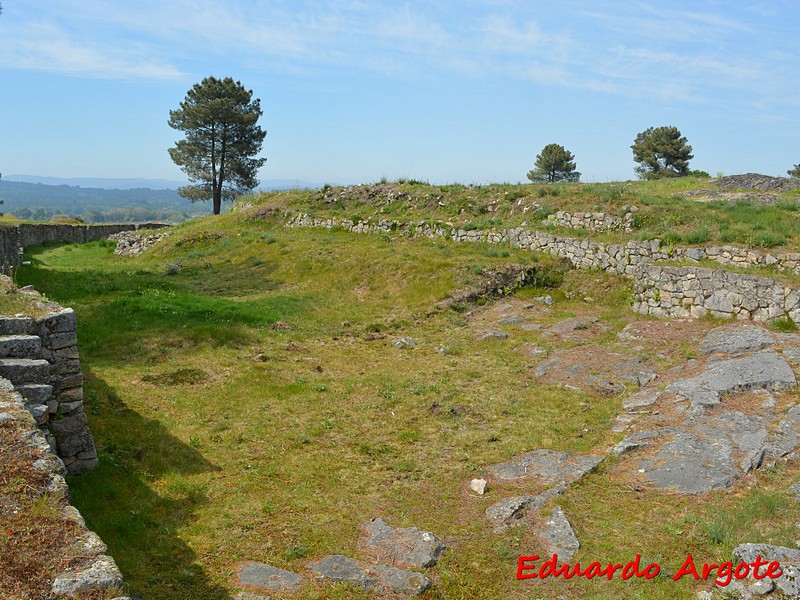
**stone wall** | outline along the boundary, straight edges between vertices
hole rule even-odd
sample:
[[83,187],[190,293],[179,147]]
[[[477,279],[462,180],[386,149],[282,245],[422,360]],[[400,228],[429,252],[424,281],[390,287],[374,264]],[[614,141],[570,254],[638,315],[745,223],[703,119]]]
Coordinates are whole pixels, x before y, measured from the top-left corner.
[[307,227],[340,228],[359,233],[386,233],[395,232],[412,237],[447,238],[457,242],[507,243],[515,247],[545,252],[568,259],[579,268],[594,268],[632,276],[636,265],[657,261],[708,260],[731,266],[770,266],[800,274],[800,253],[768,253],[726,245],[719,247],[693,247],[683,248],[664,243],[660,240],[630,241],[623,244],[608,244],[577,238],[558,236],[522,227],[502,230],[467,230],[445,222],[429,223],[425,222],[411,223],[383,220],[375,222],[333,218],[313,217],[306,214],[289,215],[289,227]]
[[404,224],[393,221],[355,222],[347,219],[321,218],[301,214],[290,217],[289,227],[306,226],[332,228],[337,227],[359,233],[385,233],[395,232],[412,237],[445,238],[458,242],[506,243],[514,247],[548,253],[569,260],[576,268],[601,270],[634,278],[636,298],[633,309],[641,313],[664,317],[698,317],[709,314],[717,317],[747,319],[762,321],[785,316],[800,324],[800,291],[771,279],[733,273],[719,269],[696,267],[668,267],[651,264],[658,261],[677,260],[712,260],[720,263],[741,266],[774,266],[800,273],[800,254],[792,253],[774,255],[730,246],[702,248],[679,248],[663,244],[660,240],[630,241],[624,244],[606,244],[584,239],[557,236],[524,228],[516,228],[498,231],[465,230],[448,223],[416,223]]
[[166,223],[109,224],[89,225],[54,224],[35,224],[25,223],[15,226],[0,226],[0,265],[17,266],[21,265],[22,248],[31,245],[41,245],[45,243],[83,243],[106,238],[110,235],[123,231],[169,227]]
[[355,222],[348,219],[322,218],[301,214],[290,218],[288,225],[292,227],[319,227],[332,228],[337,227],[359,233],[387,233],[394,232],[413,237],[442,238],[450,239],[458,243],[467,242],[505,243],[514,247],[544,252],[567,259],[578,268],[600,269],[619,274],[633,275],[635,265],[656,260],[669,260],[672,256],[659,240],[639,241],[630,241],[624,244],[609,244],[594,242],[588,239],[571,238],[527,229],[522,227],[496,231],[466,230],[447,223],[428,223],[424,222],[403,224],[395,221],[383,220],[373,223],[367,221]]
[[[30,296],[41,316],[0,316],[0,375],[13,383],[15,390],[25,398],[28,408],[70,473],[75,474],[97,466],[98,460],[93,438],[84,412],[83,395],[83,377],[77,347],[77,321],[74,311],[52,302],[43,302],[34,290],[28,289],[21,292]],[[3,275],[6,287],[11,284]]]
[[636,212],[636,207],[628,207],[628,211],[623,217],[619,217],[606,213],[598,212],[594,213],[582,212],[576,212],[572,213],[564,211],[558,211],[554,214],[549,215],[544,221],[544,225],[550,225],[601,232],[605,231],[618,230],[627,232],[631,232],[634,212]]
[[635,274],[634,283],[637,300],[633,306],[634,311],[661,317],[702,317],[708,314],[723,318],[751,319],[757,321],[764,321],[781,317],[787,317],[800,324],[800,291],[772,279],[734,273],[723,270],[697,267],[676,267],[652,265],[643,265]]
[[[58,503],[59,517],[50,517],[51,523],[60,518],[65,533],[66,543],[59,558],[60,562],[48,597],[67,598],[107,597],[120,591],[123,585],[123,578],[114,560],[106,554],[107,547],[94,532],[88,530],[80,512],[68,502],[68,489],[64,478],[65,467],[62,461],[52,453],[51,447],[29,411],[27,403],[8,380],[0,378],[0,422],[13,442],[4,451],[14,457],[18,463],[16,471],[23,474],[40,473],[44,475],[44,483],[37,477],[29,477],[25,483],[26,494],[36,493],[49,496],[52,503]],[[18,498],[6,496],[5,500],[24,513],[28,510],[27,503]],[[30,573],[30,577],[42,577],[42,573]],[[52,540],[41,540],[41,544],[52,544]],[[126,600],[120,596],[116,600]]]

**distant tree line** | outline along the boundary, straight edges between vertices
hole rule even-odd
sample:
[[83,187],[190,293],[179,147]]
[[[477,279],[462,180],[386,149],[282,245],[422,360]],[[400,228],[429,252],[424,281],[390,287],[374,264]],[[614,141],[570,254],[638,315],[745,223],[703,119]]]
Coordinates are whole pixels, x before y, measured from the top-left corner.
[[46,221],[56,216],[78,217],[87,222],[95,223],[127,221],[157,221],[180,222],[205,213],[199,206],[188,204],[173,190],[131,189],[126,190],[91,188],[63,185],[57,186],[8,181],[3,178],[0,182],[0,198],[5,201],[4,211],[21,219]]

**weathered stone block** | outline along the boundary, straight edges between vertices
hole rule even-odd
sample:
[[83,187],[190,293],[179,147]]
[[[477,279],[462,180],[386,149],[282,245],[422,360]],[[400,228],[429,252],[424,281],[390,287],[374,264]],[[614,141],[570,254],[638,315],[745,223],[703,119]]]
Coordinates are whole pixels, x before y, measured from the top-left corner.
[[73,332],[66,332],[64,333],[56,333],[50,334],[47,338],[47,345],[53,350],[57,350],[59,349],[77,345],[77,335]]
[[57,395],[58,400],[63,403],[63,402],[82,401],[84,396],[82,387],[77,387],[64,390],[60,391]]
[[52,399],[52,386],[45,384],[23,384],[15,387],[17,392],[30,403],[39,404],[45,404]]
[[40,358],[41,349],[41,340],[38,336],[26,335],[11,335],[0,337],[0,356],[6,357],[27,358]]
[[39,320],[39,331],[43,338],[54,333],[66,333],[75,332],[77,328],[77,320],[73,309],[69,308],[65,308],[55,313],[47,316]]
[[50,374],[50,365],[46,360],[38,359],[14,358],[5,358],[0,360],[0,376],[10,380],[14,385],[28,383],[40,383],[48,381]]
[[80,452],[94,448],[94,442],[93,437],[88,427],[88,422],[84,413],[79,414],[61,419],[51,420],[50,427],[56,437],[57,442],[58,454],[63,458],[77,455]]
[[24,317],[0,316],[0,335],[14,335],[29,334],[34,326],[34,321],[32,317]]

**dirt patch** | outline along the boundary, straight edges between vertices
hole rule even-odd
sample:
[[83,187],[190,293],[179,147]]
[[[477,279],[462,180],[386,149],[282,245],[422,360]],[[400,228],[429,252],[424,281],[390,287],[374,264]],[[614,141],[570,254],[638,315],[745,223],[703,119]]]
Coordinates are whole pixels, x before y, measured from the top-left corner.
[[534,373],[545,383],[560,383],[584,390],[591,390],[606,396],[612,396],[624,393],[628,390],[636,390],[658,377],[656,371],[650,366],[637,357],[612,351],[600,345],[588,344],[563,350],[557,350],[551,356],[539,363]]

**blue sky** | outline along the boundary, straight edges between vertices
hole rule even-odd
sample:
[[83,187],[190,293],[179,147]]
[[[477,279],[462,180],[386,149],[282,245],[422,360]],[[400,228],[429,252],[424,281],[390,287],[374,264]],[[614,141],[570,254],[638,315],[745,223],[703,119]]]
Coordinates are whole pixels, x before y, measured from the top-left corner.
[[800,3],[795,0],[661,2],[468,0],[419,2],[272,0],[3,0],[0,27],[0,173],[68,177],[133,177],[183,179],[166,152],[180,135],[167,126],[169,109],[176,109],[190,87],[207,75],[237,78],[262,101],[266,164],[260,178],[350,183],[409,177],[440,183],[522,182],[544,145],[557,142],[574,153],[585,182],[634,179],[631,145],[637,133],[651,126],[677,125],[694,149],[693,168],[729,174],[752,171],[781,176],[800,159]]

